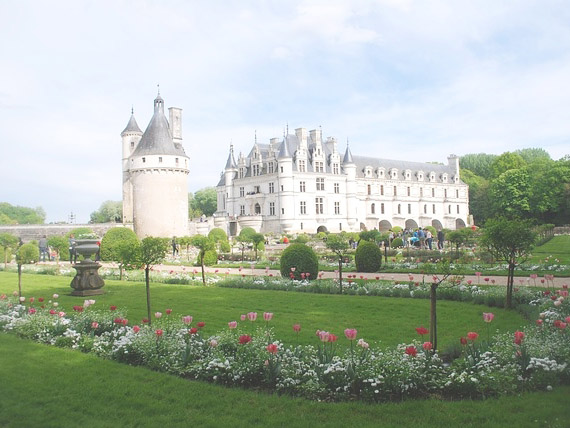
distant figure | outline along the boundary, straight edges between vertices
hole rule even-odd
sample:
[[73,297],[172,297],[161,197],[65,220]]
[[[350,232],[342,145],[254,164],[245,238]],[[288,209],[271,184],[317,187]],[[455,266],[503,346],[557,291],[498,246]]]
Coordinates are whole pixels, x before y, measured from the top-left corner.
[[21,237],[20,236],[18,244],[18,248],[22,246],[24,243]]
[[432,250],[432,245],[433,237],[431,231],[428,229],[426,229],[426,239],[429,250]]
[[45,236],[44,234],[39,240],[38,244],[39,248],[39,255],[40,261],[45,262],[46,260],[46,255],[49,262],[50,258],[48,247],[46,234]]
[[172,256],[175,257],[179,253],[177,241],[176,243],[176,237],[173,236],[171,243],[172,247]]
[[444,246],[444,234],[442,230],[439,230],[437,233],[437,237],[438,241],[437,245],[439,250],[443,250]]
[[97,241],[98,249],[96,254],[95,261],[97,262],[101,260],[100,254],[101,248],[100,249],[101,245],[101,242],[99,241]]
[[77,257],[76,248],[75,250],[76,244],[76,242],[73,234],[71,234],[69,238],[69,256],[70,264],[72,263],[76,263]]

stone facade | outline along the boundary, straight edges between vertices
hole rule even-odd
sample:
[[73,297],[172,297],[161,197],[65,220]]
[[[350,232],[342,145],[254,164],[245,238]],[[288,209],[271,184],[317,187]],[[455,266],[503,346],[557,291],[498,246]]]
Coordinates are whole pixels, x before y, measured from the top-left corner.
[[343,157],[339,152],[337,140],[330,137],[324,141],[319,130],[308,131],[299,127],[294,135],[288,134],[281,139],[272,138],[268,145],[255,142],[248,156],[240,155],[236,163],[232,146],[221,178],[217,186],[217,211],[214,218],[217,226],[225,226],[229,234],[234,235],[242,228],[249,226],[262,233],[315,233],[319,231],[355,231],[377,229],[384,231],[396,226],[411,228],[430,226],[453,229],[469,225],[468,186],[460,180],[458,156],[449,155],[447,165],[442,165],[411,161],[397,161],[365,156],[353,156],[347,144]]
[[188,232],[188,191],[187,180],[189,172],[188,159],[182,145],[182,134],[181,109],[173,107],[169,109],[170,123],[164,115],[164,101],[159,94],[154,101],[154,114],[146,130],[142,133],[132,113],[126,128],[122,133],[123,191],[123,224],[133,224],[135,233],[141,238],[148,236],[164,237],[185,236]]

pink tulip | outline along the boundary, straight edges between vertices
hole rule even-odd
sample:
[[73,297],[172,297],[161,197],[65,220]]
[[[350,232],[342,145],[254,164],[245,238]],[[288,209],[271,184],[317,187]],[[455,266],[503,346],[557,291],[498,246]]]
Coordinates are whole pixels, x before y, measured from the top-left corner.
[[483,313],[483,320],[488,323],[492,322],[492,321],[494,318],[494,314],[492,313]]
[[264,311],[263,316],[264,320],[268,322],[269,321],[272,319],[273,315],[273,313],[265,312]]
[[193,317],[189,315],[187,315],[182,317],[182,320],[184,324],[188,324],[192,323]]
[[254,321],[257,319],[257,313],[255,312],[250,312],[247,314],[247,318],[251,321],[253,322]]
[[357,334],[357,330],[355,329],[346,329],[345,328],[344,333],[347,339],[351,341],[356,339]]
[[294,324],[293,326],[293,330],[297,333],[299,333],[301,329],[301,325],[299,324]]
[[369,344],[366,342],[362,339],[362,338],[358,340],[357,345],[358,346],[362,347],[363,349],[367,349],[369,348]]
[[99,326],[98,322],[94,321],[93,321],[91,325],[92,329],[97,329]]
[[133,332],[136,333],[138,333],[140,331],[140,327],[137,325],[136,324],[133,328]]
[[61,311],[58,313],[59,318],[60,317],[64,317],[66,315],[65,312]]
[[34,308],[29,308],[28,313],[28,314],[32,315],[36,313],[38,311]]
[[231,321],[227,323],[229,324],[228,325],[230,329],[234,329],[237,328],[237,323],[238,325],[237,321]]
[[427,351],[432,350],[433,346],[431,342],[427,341],[428,342],[424,342],[423,345],[422,344],[424,350]]
[[162,317],[162,313],[161,312],[157,312],[153,315],[155,315],[155,318],[160,319]]
[[322,342],[328,342],[329,340],[330,333],[325,331],[317,331],[317,334],[319,338]]
[[155,333],[158,338],[159,338],[163,335],[163,331],[162,329],[159,329],[155,330]]
[[242,321],[245,321],[247,318],[245,314],[243,314],[240,316],[240,320]]
[[277,354],[278,350],[278,346],[275,344],[269,344],[266,348],[268,352],[274,355]]

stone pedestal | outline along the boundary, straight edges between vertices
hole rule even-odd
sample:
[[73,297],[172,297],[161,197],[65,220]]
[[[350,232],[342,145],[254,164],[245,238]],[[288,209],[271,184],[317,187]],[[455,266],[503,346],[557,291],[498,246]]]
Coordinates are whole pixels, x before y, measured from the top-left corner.
[[98,269],[102,266],[98,263],[90,261],[83,261],[74,265],[77,272],[70,285],[74,290],[70,295],[77,296],[90,296],[102,294],[105,292],[101,289],[104,285],[104,281],[98,274]]

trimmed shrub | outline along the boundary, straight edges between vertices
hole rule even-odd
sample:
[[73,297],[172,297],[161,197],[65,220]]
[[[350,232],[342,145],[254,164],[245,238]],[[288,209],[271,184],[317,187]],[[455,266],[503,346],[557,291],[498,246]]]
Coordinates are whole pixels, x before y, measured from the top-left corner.
[[[204,265],[207,266],[217,265],[218,256],[216,251],[214,250],[207,250],[204,255]],[[200,261],[198,256],[197,264],[200,265]]]
[[[313,249],[303,244],[295,243],[289,245],[283,252],[280,261],[280,270],[282,277],[290,277],[292,272],[295,279],[299,280],[302,278],[300,273],[310,273],[309,279],[316,279],[318,275],[318,258]],[[290,268],[295,268],[293,273]]]
[[398,238],[400,237],[393,239],[391,246],[391,247],[396,248],[402,247],[403,246],[403,242],[402,238]]
[[108,230],[101,241],[101,259],[105,261],[115,261],[120,262],[122,258],[122,249],[125,245],[135,247],[138,245],[138,239],[135,233],[130,229],[122,227],[115,227]]
[[362,272],[377,272],[381,265],[382,254],[380,249],[375,243],[366,241],[361,241],[357,248],[355,255],[355,259],[356,267],[357,271]]

